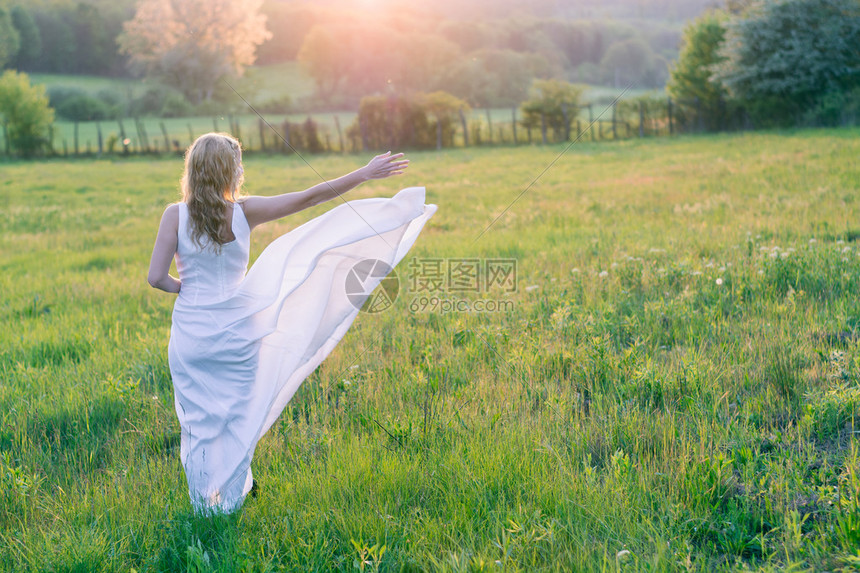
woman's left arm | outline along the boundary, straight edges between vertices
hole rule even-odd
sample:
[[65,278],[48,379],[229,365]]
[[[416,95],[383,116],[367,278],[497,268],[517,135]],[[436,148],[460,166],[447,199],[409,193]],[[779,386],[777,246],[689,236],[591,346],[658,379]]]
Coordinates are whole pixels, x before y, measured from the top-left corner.
[[148,282],[153,287],[171,293],[178,293],[180,289],[180,281],[169,274],[169,268],[176,252],[178,241],[178,223],[179,219],[178,204],[173,204],[166,208],[161,219],[151,259],[148,275]]

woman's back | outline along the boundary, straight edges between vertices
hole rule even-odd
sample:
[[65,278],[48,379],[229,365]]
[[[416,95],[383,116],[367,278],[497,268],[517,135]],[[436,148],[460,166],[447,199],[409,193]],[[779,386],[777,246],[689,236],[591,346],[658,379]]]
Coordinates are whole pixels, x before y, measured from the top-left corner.
[[193,241],[191,235],[192,229],[186,202],[178,202],[179,212],[178,241],[176,255],[176,263],[181,285],[177,303],[192,305],[203,304],[221,301],[231,296],[239,286],[246,273],[249,260],[250,240],[250,228],[245,218],[243,209],[239,203],[231,203],[233,208],[231,229],[235,239],[221,246],[220,253],[212,248],[210,239],[204,235],[201,239],[202,248]]

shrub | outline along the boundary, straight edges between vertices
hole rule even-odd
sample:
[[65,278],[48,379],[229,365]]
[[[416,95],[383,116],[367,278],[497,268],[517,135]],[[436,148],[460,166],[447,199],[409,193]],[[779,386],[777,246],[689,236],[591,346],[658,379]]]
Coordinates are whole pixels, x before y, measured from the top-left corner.
[[55,106],[55,110],[58,117],[72,121],[87,121],[108,119],[112,117],[111,109],[100,100],[87,94],[84,94],[65,99],[59,104]]
[[49,101],[42,85],[31,86],[27,74],[7,70],[0,78],[0,117],[5,127],[10,147],[24,156],[31,156],[51,147],[50,131],[54,116],[54,110],[49,107]]

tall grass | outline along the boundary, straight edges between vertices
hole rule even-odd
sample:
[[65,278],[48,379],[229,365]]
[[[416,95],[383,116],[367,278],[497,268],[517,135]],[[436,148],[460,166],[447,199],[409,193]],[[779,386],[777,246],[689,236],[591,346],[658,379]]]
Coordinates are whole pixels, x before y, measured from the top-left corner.
[[[360,316],[340,346],[304,384],[257,450],[253,467],[262,491],[235,516],[209,519],[192,515],[178,454],[178,435],[166,355],[172,298],[150,290],[143,280],[160,212],[176,196],[181,160],[12,163],[0,175],[6,215],[0,218],[2,315],[7,326],[0,335],[0,564],[15,571],[377,571],[696,570],[850,569],[860,563],[860,488],[856,423],[860,414],[859,302],[857,130],[837,130],[575,145],[485,233],[478,236],[559,153],[563,147],[464,150],[413,155],[408,176],[371,183],[349,194],[354,198],[392,194],[398,186],[422,184],[439,210],[398,272],[402,290],[392,310]],[[497,299],[514,303],[506,312],[411,312],[407,260],[413,258],[516,258],[519,285],[514,293],[440,293],[442,298]],[[246,161],[247,192],[265,194],[301,189],[318,181],[301,160],[255,157]],[[273,238],[335,205],[331,203],[257,230],[252,257]],[[359,166],[367,157],[312,158],[315,169],[330,177]]]

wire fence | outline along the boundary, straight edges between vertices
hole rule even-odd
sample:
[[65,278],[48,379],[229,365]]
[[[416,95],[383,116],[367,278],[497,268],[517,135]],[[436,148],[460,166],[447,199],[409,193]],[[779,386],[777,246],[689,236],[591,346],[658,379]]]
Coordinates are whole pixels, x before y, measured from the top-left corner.
[[[286,116],[273,116],[265,121],[257,116],[224,116],[209,118],[127,118],[110,121],[76,122],[57,122],[52,127],[51,145],[46,155],[50,157],[90,157],[181,154],[198,136],[210,131],[226,132],[240,139],[245,154],[340,153],[359,153],[389,149],[396,146],[398,141],[392,124],[391,137],[370,138],[356,114],[336,113],[299,120]],[[751,129],[749,119],[742,110],[727,110],[724,102],[720,102],[717,109],[704,109],[700,101],[677,101],[670,98],[639,98],[635,100],[603,106],[587,104],[570,113],[565,112],[562,123],[549,121],[547,115],[541,114],[539,122],[526,122],[518,108],[477,110],[467,114],[460,112],[458,120],[445,125],[443,137],[443,121],[430,119],[428,128],[437,134],[424,145],[416,148],[443,149],[486,146],[547,145],[568,142],[577,138],[585,142],[615,141],[624,139],[669,136],[678,134]],[[7,156],[14,156],[4,129],[0,151]]]

